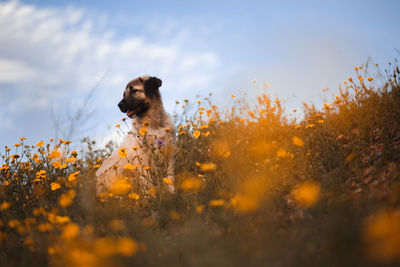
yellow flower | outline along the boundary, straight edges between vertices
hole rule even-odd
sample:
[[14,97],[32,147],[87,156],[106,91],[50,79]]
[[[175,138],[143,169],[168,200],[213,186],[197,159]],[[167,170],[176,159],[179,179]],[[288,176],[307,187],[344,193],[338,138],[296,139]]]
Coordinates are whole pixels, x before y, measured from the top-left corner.
[[312,182],[307,182],[302,184],[292,191],[292,193],[297,203],[306,207],[310,207],[312,206],[319,200],[320,196],[320,186],[318,183]]
[[117,242],[116,249],[117,252],[123,256],[129,257],[134,255],[137,251],[139,247],[138,243],[131,239],[132,238],[124,237],[120,237]]
[[216,164],[209,162],[210,163],[205,163],[201,164],[200,169],[203,171],[212,171],[216,169],[217,168]]
[[76,162],[77,159],[74,157],[70,157],[72,158],[67,158],[64,160],[68,163],[72,163]]
[[292,140],[294,145],[295,145],[299,147],[305,146],[304,145],[304,143],[302,139],[296,136],[293,136]]
[[112,184],[112,188],[111,190],[114,195],[125,195],[132,189],[132,185],[123,177],[122,177]]
[[94,167],[95,169],[100,167],[102,165],[99,164],[95,164],[97,165],[93,165],[93,169]]
[[60,138],[59,137],[59,141],[64,144],[69,144],[72,142],[70,141],[64,140]]
[[150,170],[152,168],[150,166],[146,166],[142,169],[146,170]]
[[184,179],[180,185],[180,188],[185,191],[193,193],[195,193],[202,189],[204,185],[204,183],[202,180],[195,178],[190,177],[185,179]]
[[11,155],[10,158],[14,159],[18,159],[20,156],[17,154],[13,154],[15,155]]
[[200,135],[200,131],[196,130],[193,134],[193,137],[197,139]]
[[225,201],[221,199],[217,199],[219,200],[211,200],[209,201],[209,205],[213,207],[219,206],[223,206],[225,203]]
[[36,173],[36,177],[39,178],[45,178],[46,176],[46,171],[44,170],[40,170],[40,171]]
[[146,135],[147,131],[147,128],[141,128],[139,132],[142,136]]
[[120,126],[120,124],[115,125],[116,128],[119,128]]
[[118,153],[121,158],[125,158],[127,155],[127,153],[126,148],[120,148],[118,152]]
[[137,145],[133,147],[132,146],[132,150],[136,150],[141,146]]
[[136,165],[130,164],[132,163],[129,163],[125,164],[123,168],[127,170],[129,170],[133,171],[137,169],[138,167],[139,169],[139,166],[135,164]]
[[70,206],[72,204],[74,197],[75,199],[76,193],[73,189],[61,195],[58,201],[60,206],[63,208]]
[[128,197],[132,199],[138,200],[140,197],[138,194],[134,193],[130,193],[129,192]]
[[39,224],[37,227],[38,231],[43,232],[49,231],[53,228],[51,224],[49,223],[41,223],[43,224]]
[[202,165],[198,162],[195,162],[196,167],[197,166],[198,166]]
[[367,247],[368,256],[377,261],[382,263],[386,263],[400,259],[400,210],[393,211],[382,211],[372,216],[366,221],[364,233]]
[[60,161],[56,161],[52,163],[52,166],[55,168],[59,168],[63,165],[62,164]]
[[293,158],[293,154],[283,149],[279,149],[277,152],[277,157],[280,158]]
[[8,221],[8,226],[11,228],[15,228],[19,226],[20,226],[21,223],[19,223],[21,222],[15,219],[11,219],[13,220]]
[[196,207],[196,212],[200,214],[202,213],[205,207],[205,205],[199,205],[197,206]]
[[74,181],[77,177],[77,176],[79,173],[79,171],[75,171],[77,172],[72,173],[68,176],[68,180],[69,182]]
[[4,202],[2,202],[0,206],[0,210],[2,210],[0,211],[8,209],[11,205],[11,203],[6,201]]
[[164,183],[169,184],[167,185],[172,185],[173,183],[173,181],[171,179],[167,178],[163,178]]
[[371,82],[373,79],[372,77],[369,77],[367,80]]
[[315,126],[315,124],[309,124],[304,127],[306,128],[311,128]]
[[49,159],[54,159],[60,157],[61,155],[60,151],[59,151],[56,149],[51,152],[49,157],[51,158]]
[[151,124],[150,123],[149,121],[144,121],[146,122],[143,122],[142,126],[145,127],[146,127]]
[[18,147],[22,144],[14,144],[14,147]]
[[167,127],[163,129],[167,132],[170,132],[171,130],[171,129]]
[[51,186],[51,190],[54,191],[61,188],[61,185],[59,183],[53,182],[49,185]]
[[236,96],[232,94],[230,96],[233,98],[237,97]]
[[80,231],[80,229],[78,225],[74,223],[69,223],[63,228],[62,233],[61,235],[64,240],[71,240],[78,236]]

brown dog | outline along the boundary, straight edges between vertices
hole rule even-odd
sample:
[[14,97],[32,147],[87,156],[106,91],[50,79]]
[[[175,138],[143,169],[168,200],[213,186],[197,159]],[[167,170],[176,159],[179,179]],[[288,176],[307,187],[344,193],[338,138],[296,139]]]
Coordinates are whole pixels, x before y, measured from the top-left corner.
[[106,159],[96,173],[97,181],[97,195],[107,192],[111,192],[114,186],[119,179],[124,179],[129,183],[135,182],[131,179],[137,179],[139,186],[139,190],[144,194],[148,194],[148,190],[153,186],[162,184],[165,185],[170,192],[174,192],[174,185],[169,183],[174,181],[173,172],[173,154],[175,135],[174,125],[171,118],[165,111],[163,106],[159,89],[162,85],[162,81],[156,77],[146,76],[140,76],[127,84],[123,94],[123,99],[119,102],[118,106],[122,112],[132,119],[132,131],[129,132],[124,139],[120,149],[114,152],[110,157]]

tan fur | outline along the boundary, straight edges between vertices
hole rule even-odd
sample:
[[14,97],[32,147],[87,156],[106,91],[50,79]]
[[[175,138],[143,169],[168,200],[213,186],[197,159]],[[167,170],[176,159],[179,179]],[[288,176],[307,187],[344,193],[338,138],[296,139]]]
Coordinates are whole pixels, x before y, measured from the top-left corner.
[[[145,194],[154,183],[151,176],[148,171],[143,170],[144,166],[149,166],[153,172],[156,168],[151,149],[152,147],[162,161],[166,163],[166,177],[174,182],[173,163],[173,154],[175,134],[174,125],[171,118],[165,111],[160,97],[146,99],[149,103],[149,108],[143,116],[132,118],[132,129],[125,137],[120,148],[126,148],[127,158],[121,158],[118,152],[119,150],[114,151],[110,157],[106,159],[96,173],[97,181],[97,195],[106,192],[110,192],[116,180],[122,177],[128,177],[131,179],[139,179],[140,188],[138,190]],[[140,165],[134,173],[123,168],[128,163]],[[146,127],[147,131],[145,144],[143,141],[143,137],[139,132],[144,123],[149,123]],[[127,85],[134,84],[134,87],[140,89],[140,85],[134,81],[138,80],[136,78]],[[170,192],[174,192],[174,185],[168,185],[167,188]],[[142,76],[141,79],[145,79],[149,76]],[[140,91],[138,97],[142,97]],[[135,150],[131,148],[139,147]],[[158,144],[162,141],[162,145]]]

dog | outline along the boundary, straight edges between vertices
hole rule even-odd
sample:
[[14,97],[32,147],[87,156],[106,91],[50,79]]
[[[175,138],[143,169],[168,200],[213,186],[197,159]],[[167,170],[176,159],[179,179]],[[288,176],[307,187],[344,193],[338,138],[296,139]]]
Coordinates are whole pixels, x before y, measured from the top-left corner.
[[159,78],[146,75],[132,80],[126,85],[122,99],[118,105],[121,112],[126,114],[128,118],[132,119],[132,129],[125,137],[119,149],[113,152],[111,156],[105,160],[96,172],[97,183],[96,192],[98,196],[108,192],[112,192],[114,186],[121,177],[129,182],[130,186],[135,181],[139,188],[138,189],[143,195],[149,195],[151,188],[157,185],[167,189],[170,193],[174,193],[174,184],[173,153],[175,142],[175,128],[171,117],[165,112],[162,101],[159,89],[163,83]]

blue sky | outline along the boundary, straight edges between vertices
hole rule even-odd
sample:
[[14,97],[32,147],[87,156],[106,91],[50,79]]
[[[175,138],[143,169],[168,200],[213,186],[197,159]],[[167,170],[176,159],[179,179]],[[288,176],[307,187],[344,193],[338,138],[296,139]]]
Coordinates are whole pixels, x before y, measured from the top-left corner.
[[116,132],[112,128],[122,117],[116,105],[121,97],[124,86],[130,79],[143,74],[156,75],[163,80],[162,93],[167,111],[173,112],[175,101],[186,98],[192,99],[198,94],[205,96],[212,91],[215,101],[222,106],[229,101],[229,94],[247,93],[251,97],[257,95],[265,83],[271,85],[267,90],[285,100],[287,109],[300,108],[302,101],[312,101],[318,105],[322,103],[321,90],[330,87],[330,94],[337,92],[339,84],[354,74],[353,67],[365,63],[370,56],[374,62],[384,65],[400,55],[394,49],[400,49],[400,19],[397,13],[400,8],[400,1],[69,1],[44,1],[0,1],[0,145],[13,145],[19,136],[26,136],[31,143],[56,135],[53,119],[63,126],[68,120],[68,113],[73,114],[93,87],[98,84],[85,110],[94,112],[89,120],[74,133],[74,140],[86,135],[109,138]]

